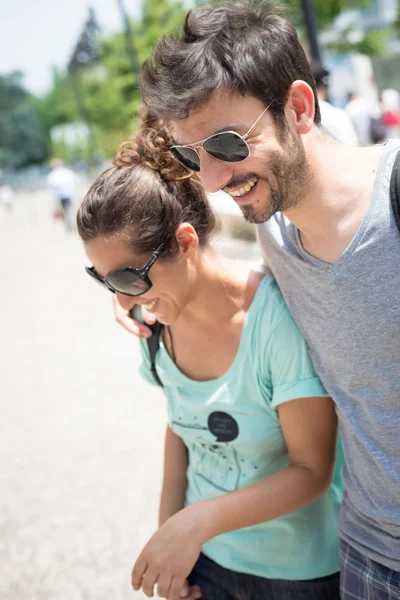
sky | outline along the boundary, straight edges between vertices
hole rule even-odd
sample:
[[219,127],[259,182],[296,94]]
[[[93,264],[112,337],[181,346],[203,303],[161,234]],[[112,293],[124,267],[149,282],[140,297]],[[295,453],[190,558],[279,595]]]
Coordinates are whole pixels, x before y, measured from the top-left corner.
[[[22,70],[25,74],[25,85],[32,92],[39,95],[45,92],[51,84],[51,68],[52,64],[65,68],[87,17],[90,5],[94,8],[99,23],[106,33],[122,29],[122,24],[117,0],[0,0],[0,75],[15,70]],[[140,0],[124,0],[125,6],[129,15],[137,18],[140,13]]]

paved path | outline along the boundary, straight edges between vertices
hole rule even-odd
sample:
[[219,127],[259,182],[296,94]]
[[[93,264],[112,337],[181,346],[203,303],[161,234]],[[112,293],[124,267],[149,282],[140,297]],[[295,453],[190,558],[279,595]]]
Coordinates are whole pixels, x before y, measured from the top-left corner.
[[[135,558],[156,526],[158,498],[161,475],[162,446],[166,417],[162,392],[142,382],[137,373],[138,349],[136,340],[114,323],[109,295],[93,284],[83,271],[84,257],[78,238],[66,234],[61,223],[51,219],[51,200],[45,191],[16,196],[14,211],[10,214],[0,205],[0,283],[2,292],[0,322],[0,600],[133,600],[146,598],[140,593],[134,594],[130,587],[130,572]],[[220,244],[229,254],[257,256],[255,244],[222,240]]]

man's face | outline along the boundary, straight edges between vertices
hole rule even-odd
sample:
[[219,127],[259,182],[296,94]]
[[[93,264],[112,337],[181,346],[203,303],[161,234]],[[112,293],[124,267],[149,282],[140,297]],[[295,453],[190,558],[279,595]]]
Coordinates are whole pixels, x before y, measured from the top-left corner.
[[[208,155],[202,148],[198,149],[200,157],[201,169],[199,174],[206,191],[215,192],[221,189],[229,193],[241,209],[246,220],[253,223],[261,223],[267,221],[275,212],[288,210],[300,203],[309,189],[311,177],[311,171],[300,136],[287,125],[286,129],[278,136],[275,124],[269,111],[267,111],[246,140],[250,149],[250,155],[245,161],[233,163],[221,162]],[[193,144],[223,130],[232,130],[242,135],[246,133],[261,114],[265,107],[261,101],[251,96],[232,95],[226,92],[218,92],[213,95],[205,107],[190,114],[187,119],[170,123],[177,144]]]

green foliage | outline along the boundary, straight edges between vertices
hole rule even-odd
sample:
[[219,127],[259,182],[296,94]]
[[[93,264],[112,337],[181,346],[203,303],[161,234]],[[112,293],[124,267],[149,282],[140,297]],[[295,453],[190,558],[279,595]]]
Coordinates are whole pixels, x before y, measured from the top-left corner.
[[[313,0],[313,5],[315,12],[316,20],[318,29],[322,30],[329,26],[332,22],[343,10],[364,8],[371,4],[371,0]],[[301,9],[301,0],[280,0],[285,4],[289,6],[293,15],[293,20],[297,27],[302,28],[303,26],[303,19]]]
[[365,35],[365,36],[361,41],[356,44],[352,45],[351,51],[370,56],[383,56],[386,52],[388,46],[388,42],[392,34],[392,32],[388,29],[386,30],[374,30]]
[[397,15],[395,23],[395,28],[398,33],[400,30],[400,0],[397,0]]
[[23,85],[21,73],[17,72],[0,77],[0,167],[19,168],[30,164],[39,163],[45,159],[47,152],[47,143],[43,125],[38,114],[34,97],[27,92]]
[[161,0],[143,0],[142,7],[142,20],[134,25],[137,41],[137,45],[139,61],[142,62],[146,59],[159,40],[164,35],[169,35],[179,30],[183,22],[186,9],[181,1]]
[[68,123],[75,120],[79,117],[71,86],[68,77],[60,70],[53,68],[53,81],[51,91],[37,102],[37,108],[48,134],[52,127],[56,125]]
[[372,57],[385,55],[389,40],[392,34],[391,29],[386,29],[382,30],[374,30],[366,34],[360,41],[354,42],[351,41],[351,30],[344,31],[342,34],[341,39],[327,46],[327,50],[340,54],[357,53],[366,55]]

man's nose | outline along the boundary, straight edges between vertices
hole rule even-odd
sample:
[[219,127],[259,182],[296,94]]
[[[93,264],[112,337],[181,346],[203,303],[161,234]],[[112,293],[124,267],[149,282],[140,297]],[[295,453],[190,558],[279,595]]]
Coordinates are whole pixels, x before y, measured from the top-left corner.
[[223,188],[231,179],[233,174],[232,167],[230,164],[216,159],[208,155],[201,147],[198,151],[200,158],[200,169],[199,176],[206,191],[211,192],[217,192]]

